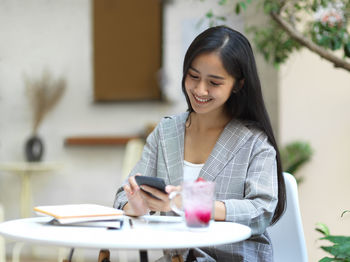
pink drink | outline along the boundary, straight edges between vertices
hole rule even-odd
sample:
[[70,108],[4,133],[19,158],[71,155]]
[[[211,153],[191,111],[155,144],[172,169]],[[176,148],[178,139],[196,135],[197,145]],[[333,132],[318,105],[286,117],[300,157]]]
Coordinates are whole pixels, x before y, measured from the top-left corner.
[[[207,228],[210,223],[213,207],[214,201],[215,183],[211,181],[205,181],[200,179],[196,182],[184,182],[182,186],[182,191],[177,191],[171,192],[169,196],[171,209],[178,214],[184,217],[186,224],[188,228],[195,228],[199,229]],[[178,208],[173,200],[178,195],[182,195],[182,209]]]
[[186,183],[183,184],[183,202],[184,214],[187,226],[193,228],[208,227],[210,222],[213,205],[213,201],[215,185],[213,182],[199,181],[200,182]]
[[186,223],[188,227],[207,227],[210,221],[211,215],[211,208],[209,209],[185,209],[185,215]]

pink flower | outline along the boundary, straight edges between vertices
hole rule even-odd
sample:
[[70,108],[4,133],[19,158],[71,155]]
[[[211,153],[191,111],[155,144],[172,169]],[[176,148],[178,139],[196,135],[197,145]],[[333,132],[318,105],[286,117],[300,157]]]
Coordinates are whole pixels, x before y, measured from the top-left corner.
[[344,7],[343,3],[339,1],[338,1],[334,3],[328,3],[327,7],[319,6],[317,10],[314,15],[315,20],[320,22],[325,25],[328,25],[329,27],[340,26],[345,22],[343,7]]

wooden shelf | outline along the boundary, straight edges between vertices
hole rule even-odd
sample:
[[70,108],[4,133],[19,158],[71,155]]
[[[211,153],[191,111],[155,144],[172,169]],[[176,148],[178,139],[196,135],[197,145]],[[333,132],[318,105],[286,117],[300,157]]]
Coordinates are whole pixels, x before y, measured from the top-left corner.
[[67,137],[63,143],[67,146],[118,146],[125,145],[128,141],[132,139],[139,138],[139,136],[77,136],[73,137]]

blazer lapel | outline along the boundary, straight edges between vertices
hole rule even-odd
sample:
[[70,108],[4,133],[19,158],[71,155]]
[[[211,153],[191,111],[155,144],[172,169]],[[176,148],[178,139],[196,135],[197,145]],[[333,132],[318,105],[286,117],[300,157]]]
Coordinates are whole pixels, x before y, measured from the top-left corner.
[[165,162],[169,177],[169,181],[171,185],[180,185],[183,181],[183,170],[184,148],[184,144],[185,124],[188,114],[189,113],[185,113],[178,116],[172,117],[176,121],[169,121],[163,126],[164,130],[163,135],[163,151],[165,158]]
[[211,181],[215,180],[216,177],[233,157],[240,148],[242,147],[252,134],[240,121],[236,120],[231,120],[226,126],[222,132],[211,153],[201,171],[199,176],[206,180]]

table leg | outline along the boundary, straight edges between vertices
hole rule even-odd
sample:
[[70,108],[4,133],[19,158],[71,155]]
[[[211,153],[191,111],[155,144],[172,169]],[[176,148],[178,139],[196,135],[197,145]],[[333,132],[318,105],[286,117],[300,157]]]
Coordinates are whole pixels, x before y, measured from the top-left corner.
[[140,255],[140,262],[148,262],[148,257],[147,250],[141,250],[139,251]]
[[72,262],[73,252],[74,254],[74,248],[71,248],[68,259],[63,260],[63,262]]
[[0,262],[6,262],[6,254],[5,245],[5,241],[3,237],[1,235],[0,237]]
[[20,254],[22,249],[24,245],[24,243],[22,242],[16,242],[13,248],[12,255],[12,262],[19,262],[20,260]]
[[31,196],[30,174],[30,172],[21,172],[21,181],[22,179],[21,188],[21,217],[25,218],[31,216],[31,208],[32,203]]
[[181,255],[176,255],[172,257],[171,261],[174,262],[184,262],[184,261]]
[[[0,262],[6,262],[6,255],[5,240],[1,235],[0,237]],[[3,222],[4,220],[4,213],[3,208],[0,202],[0,222]]]
[[110,262],[110,251],[108,250],[100,250],[98,260],[98,262]]
[[67,251],[67,248],[59,247],[61,248],[58,248],[57,262],[61,262],[65,260],[66,255]]

